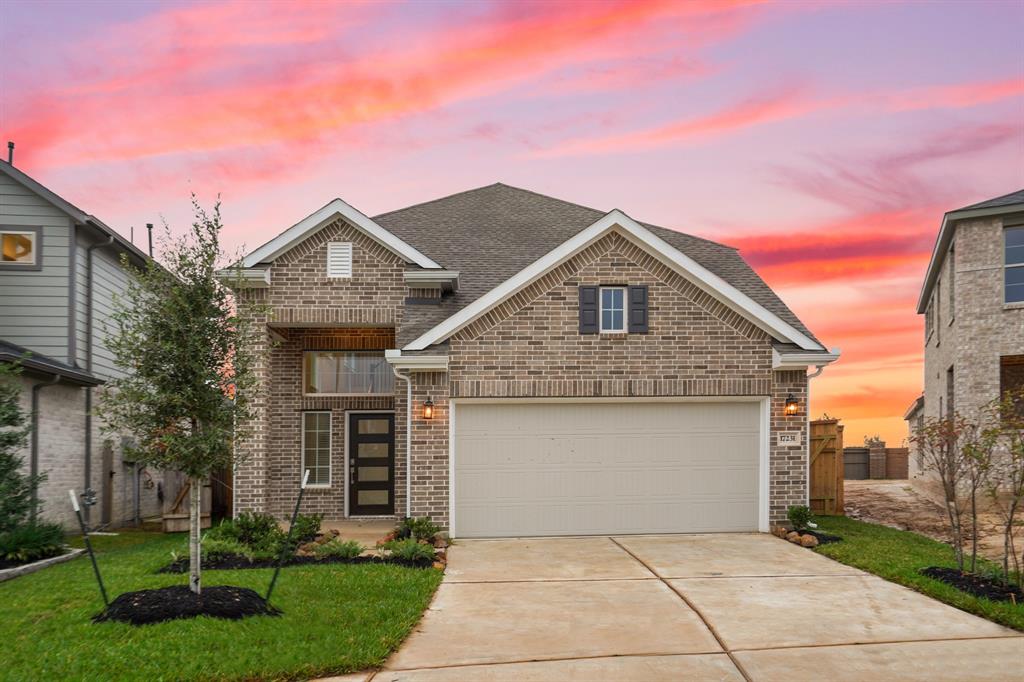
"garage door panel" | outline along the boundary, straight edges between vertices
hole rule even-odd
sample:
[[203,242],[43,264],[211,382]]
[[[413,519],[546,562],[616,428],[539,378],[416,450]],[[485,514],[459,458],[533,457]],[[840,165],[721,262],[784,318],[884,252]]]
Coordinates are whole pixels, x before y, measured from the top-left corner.
[[758,403],[563,403],[457,404],[455,441],[454,518],[456,535],[467,537],[625,533],[737,531],[756,530],[758,514],[758,467],[760,410]]

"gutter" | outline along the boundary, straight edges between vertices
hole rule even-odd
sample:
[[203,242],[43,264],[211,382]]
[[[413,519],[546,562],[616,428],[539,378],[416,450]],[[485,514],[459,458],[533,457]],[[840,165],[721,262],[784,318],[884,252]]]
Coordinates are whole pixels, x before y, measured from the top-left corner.
[[38,486],[35,482],[39,468],[39,394],[42,389],[60,383],[61,375],[56,374],[49,380],[33,384],[31,396],[31,440],[30,463],[30,475],[32,479],[30,518],[35,521],[38,511]]
[[[93,363],[93,281],[94,277],[93,250],[113,246],[118,242],[111,233],[107,241],[89,245],[86,250],[86,293],[85,297],[86,335],[86,346],[85,363],[87,372],[92,375]],[[92,387],[86,387],[85,402],[85,431],[84,454],[84,490],[91,490],[92,440]],[[86,505],[83,510],[85,522],[89,522],[91,507]]]

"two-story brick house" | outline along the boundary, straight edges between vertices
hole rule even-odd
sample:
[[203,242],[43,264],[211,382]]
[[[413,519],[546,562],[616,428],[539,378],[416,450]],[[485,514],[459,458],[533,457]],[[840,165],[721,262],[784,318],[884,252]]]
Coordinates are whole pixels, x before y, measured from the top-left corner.
[[[925,316],[924,373],[924,393],[905,414],[911,435],[924,417],[942,417],[957,413],[970,418],[1005,391],[1024,389],[1024,189],[945,213],[917,304],[917,313]],[[916,454],[910,458],[911,477],[920,475],[922,463]]]
[[113,297],[125,290],[130,276],[120,264],[123,254],[139,267],[147,256],[106,224],[62,198],[8,162],[0,163],[0,362],[20,364],[21,406],[30,417],[31,439],[23,458],[26,471],[48,475],[38,492],[42,516],[71,528],[78,526],[68,499],[68,490],[95,491],[96,506],[85,510],[91,526],[119,525],[160,512],[159,490],[163,475],[124,460],[122,438],[102,431],[102,422],[95,414],[96,391],[106,382],[123,374],[105,342],[105,327],[113,308]]
[[243,258],[240,303],[260,302],[266,328],[259,372],[265,380],[250,438],[237,443],[236,509],[262,509],[283,517],[294,502],[303,470],[311,471],[305,506],[330,518],[429,515],[462,537],[744,530],[762,530],[783,519],[789,505],[807,503],[807,370],[836,360],[731,247],[638,222],[617,210],[606,213],[498,183],[371,218],[337,199]]

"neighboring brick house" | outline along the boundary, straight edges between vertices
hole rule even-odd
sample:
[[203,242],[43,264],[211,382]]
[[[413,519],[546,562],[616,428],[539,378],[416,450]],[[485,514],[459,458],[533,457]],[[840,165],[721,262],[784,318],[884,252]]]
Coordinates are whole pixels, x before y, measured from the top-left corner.
[[112,310],[114,295],[124,292],[129,277],[119,261],[124,254],[137,266],[145,262],[145,255],[102,222],[63,199],[9,163],[0,160],[0,362],[21,364],[21,403],[31,423],[31,442],[23,454],[25,472],[45,473],[47,478],[38,490],[42,516],[74,529],[78,526],[68,498],[68,489],[95,491],[96,506],[84,510],[91,526],[116,526],[159,513],[160,472],[149,472],[122,457],[122,439],[101,431],[101,420],[93,415],[96,389],[122,372],[104,342],[104,328]]
[[[925,316],[924,371],[924,393],[905,414],[911,436],[923,419],[941,417],[957,413],[970,418],[1005,391],[1024,389],[1024,193],[1024,189],[1016,192],[945,213],[927,271],[916,311]],[[920,476],[922,463],[916,451],[910,458],[910,475]]]
[[329,518],[430,516],[460,537],[761,530],[784,519],[788,506],[807,503],[807,369],[836,361],[731,247],[638,222],[617,210],[606,213],[497,183],[371,218],[337,199],[242,259],[241,305],[258,304],[266,329],[258,371],[264,380],[249,438],[237,442],[236,510],[259,509],[284,517],[294,503],[303,469],[312,472],[304,506]]

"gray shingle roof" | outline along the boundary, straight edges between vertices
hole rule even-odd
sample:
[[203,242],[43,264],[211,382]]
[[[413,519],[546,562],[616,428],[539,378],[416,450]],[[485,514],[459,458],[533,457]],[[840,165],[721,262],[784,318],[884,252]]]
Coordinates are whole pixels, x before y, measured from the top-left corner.
[[970,205],[957,209],[953,212],[968,210],[991,208],[998,208],[1018,204],[1024,204],[1024,188],[1014,192]]
[[[498,183],[379,215],[373,220],[448,269],[460,271],[460,290],[440,305],[409,306],[398,343],[401,347],[514,275],[602,217],[606,212]],[[660,237],[797,329],[813,338],[810,332],[732,247],[669,229],[642,223]]]

